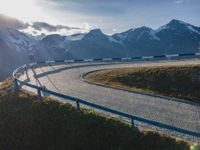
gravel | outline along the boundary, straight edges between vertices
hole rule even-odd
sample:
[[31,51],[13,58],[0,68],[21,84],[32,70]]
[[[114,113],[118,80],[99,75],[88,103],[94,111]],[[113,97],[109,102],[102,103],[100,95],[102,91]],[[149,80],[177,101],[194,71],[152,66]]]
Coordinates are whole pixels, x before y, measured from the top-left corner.
[[[49,89],[54,91],[59,92],[82,99],[109,107],[111,108],[138,116],[157,121],[170,125],[186,129],[193,131],[200,132],[200,105],[188,104],[189,103],[180,102],[164,98],[155,97],[141,94],[108,88],[87,83],[82,80],[81,76],[86,73],[95,70],[109,68],[131,67],[135,67],[150,66],[148,67],[157,66],[181,65],[190,64],[200,64],[200,61],[196,60],[182,60],[180,61],[172,61],[142,62],[116,63],[96,63],[68,64],[49,66],[42,67],[36,69],[38,80],[33,77],[33,73],[30,69],[28,74],[31,82],[38,85],[44,86]],[[196,138],[189,136],[183,136],[181,137],[194,142],[200,143],[200,138]],[[25,74],[19,78],[23,80],[27,80]],[[31,90],[29,87],[25,89]],[[179,134],[175,133],[176,137]],[[169,132],[161,131],[167,133]]]

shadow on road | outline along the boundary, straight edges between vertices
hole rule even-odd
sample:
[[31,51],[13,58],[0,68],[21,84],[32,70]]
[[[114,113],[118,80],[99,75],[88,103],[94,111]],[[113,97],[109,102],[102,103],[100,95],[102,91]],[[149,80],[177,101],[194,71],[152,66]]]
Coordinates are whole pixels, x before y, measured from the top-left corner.
[[[48,65],[52,68],[53,68],[53,70],[45,72],[39,74],[35,74],[35,77],[40,78],[48,75],[51,74],[62,72],[62,71],[71,69],[80,68],[94,66],[104,66],[108,65],[117,64],[115,63],[108,63],[110,64],[106,63],[103,63],[99,64],[86,64],[74,66],[70,64],[65,64],[67,65],[71,65],[63,68],[55,69],[52,65]],[[127,62],[120,62],[120,63],[116,63],[118,64],[127,64]],[[42,67],[44,66],[40,66],[40,68]]]

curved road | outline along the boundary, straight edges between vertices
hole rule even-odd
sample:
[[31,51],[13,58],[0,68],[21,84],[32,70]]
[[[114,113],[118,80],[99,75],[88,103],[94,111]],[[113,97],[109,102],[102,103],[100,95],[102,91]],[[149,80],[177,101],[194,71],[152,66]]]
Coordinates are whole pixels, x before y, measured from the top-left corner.
[[[189,104],[172,100],[166,98],[162,98],[139,94],[137,93],[123,91],[110,88],[107,88],[91,84],[84,82],[81,78],[82,75],[88,72],[95,70],[109,68],[131,67],[154,66],[179,65],[188,64],[200,64],[199,60],[186,60],[182,61],[171,61],[141,62],[117,63],[99,63],[65,64],[59,65],[45,66],[35,69],[36,78],[32,75],[35,73],[31,70],[29,70],[28,75],[32,83],[42,86],[54,91],[59,92],[82,99],[99,104],[118,110],[135,115],[164,123],[178,127],[198,132],[200,132],[200,105]],[[184,138],[186,138],[195,142],[199,142],[200,138],[193,138],[189,136]],[[26,75],[24,75],[19,78],[27,81]],[[27,88],[28,90],[32,89]]]

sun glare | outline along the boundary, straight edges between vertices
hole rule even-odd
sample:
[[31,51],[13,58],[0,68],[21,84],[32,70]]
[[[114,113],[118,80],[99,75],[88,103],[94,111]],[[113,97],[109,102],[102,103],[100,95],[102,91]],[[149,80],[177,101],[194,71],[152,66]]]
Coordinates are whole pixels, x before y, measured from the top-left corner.
[[36,4],[35,0],[0,0],[0,13],[3,14],[17,18],[24,21],[41,20],[43,19],[41,18],[45,16],[44,15],[41,8],[38,6]]

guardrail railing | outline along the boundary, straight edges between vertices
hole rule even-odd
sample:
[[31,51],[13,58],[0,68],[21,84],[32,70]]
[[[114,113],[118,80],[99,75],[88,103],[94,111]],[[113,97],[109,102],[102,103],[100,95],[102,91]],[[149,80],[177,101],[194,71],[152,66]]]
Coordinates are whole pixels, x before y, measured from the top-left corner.
[[[177,127],[169,125],[159,122],[129,114],[122,112],[103,106],[93,103],[89,102],[86,100],[84,100],[59,93],[40,87],[33,84],[29,83],[19,80],[16,76],[17,73],[26,71],[27,73],[28,66],[24,65],[15,70],[13,73],[14,84],[15,94],[17,94],[21,84],[22,85],[27,86],[36,90],[37,90],[38,97],[41,101],[42,100],[42,96],[41,92],[47,93],[47,94],[55,96],[73,102],[77,103],[76,104],[77,111],[80,111],[80,104],[83,105],[106,112],[123,117],[129,119],[131,123],[132,128],[135,128],[135,121],[136,121],[147,124],[164,129],[171,131],[174,131],[179,133],[196,137],[200,137],[200,132],[198,132],[192,131]],[[199,56],[200,54],[198,53],[189,53],[187,54],[175,54],[168,56],[170,55],[150,56],[139,57],[125,58],[113,58],[93,59],[71,60],[62,60],[46,61],[42,61],[30,64],[29,63],[29,67],[41,64],[61,63],[83,62],[100,61],[109,61],[113,60],[117,61],[122,60],[122,61],[127,60],[144,59],[163,58],[163,57],[168,58],[176,57],[181,56]]]

